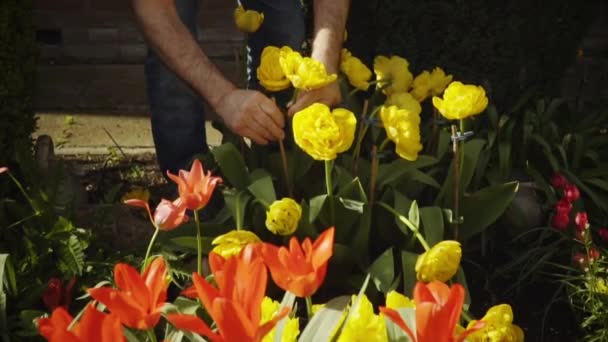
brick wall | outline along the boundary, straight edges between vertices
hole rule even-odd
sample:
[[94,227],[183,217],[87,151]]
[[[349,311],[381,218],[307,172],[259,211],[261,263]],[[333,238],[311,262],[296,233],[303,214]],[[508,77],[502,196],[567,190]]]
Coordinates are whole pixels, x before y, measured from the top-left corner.
[[[146,52],[146,46],[135,24],[130,0],[34,0],[34,19],[42,63],[59,64],[85,64],[89,63],[104,64],[137,64],[142,62]],[[214,0],[202,0],[201,29],[198,39],[211,57],[222,58],[234,58],[235,54],[240,54],[243,37],[234,27],[232,20],[232,14],[236,1]]]

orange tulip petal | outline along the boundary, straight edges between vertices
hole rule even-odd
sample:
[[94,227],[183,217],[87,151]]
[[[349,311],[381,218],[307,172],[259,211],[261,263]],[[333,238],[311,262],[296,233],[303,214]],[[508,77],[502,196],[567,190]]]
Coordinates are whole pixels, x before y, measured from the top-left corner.
[[222,270],[226,260],[220,255],[214,252],[210,252],[208,257],[209,261],[210,271],[214,274]]
[[381,306],[380,305],[379,310],[381,312],[388,318],[393,322],[399,326],[408,336],[411,340],[412,341],[418,341],[409,327],[403,320],[399,313],[395,310],[385,307]]
[[154,222],[150,207],[149,206],[148,202],[140,199],[131,199],[124,201],[124,203],[131,206],[140,207],[146,209],[149,216],[149,218],[152,223]]
[[206,310],[210,311],[213,305],[213,301],[220,295],[219,290],[214,287],[210,284],[201,276],[197,273],[193,273],[193,282],[197,292],[198,296],[201,300]]
[[105,287],[97,288],[89,289],[88,292],[94,299],[104,304],[109,309],[111,313],[118,315],[122,323],[130,327],[138,329],[148,329],[156,325],[160,317],[159,314],[149,315],[145,307],[143,307],[132,297],[118,290]]
[[254,322],[250,321],[243,309],[230,300],[229,299],[220,297],[213,302],[213,308],[211,311],[211,315],[217,325],[221,335],[225,338],[226,341],[253,341],[256,335],[258,322]]
[[84,340],[78,337],[73,333],[69,331],[65,330],[60,331],[58,330],[59,331],[54,331],[53,335],[49,338],[48,337],[48,341],[53,342],[80,342],[84,341]]
[[205,322],[196,316],[180,314],[167,314],[166,319],[178,329],[182,330],[191,331],[196,333],[200,335],[208,337],[212,342],[219,341],[223,340],[219,335],[213,332]]
[[335,228],[331,227],[323,232],[315,241],[313,245],[313,255],[312,262],[314,269],[319,268],[322,264],[326,264],[333,254],[334,237],[335,233]]
[[185,289],[181,292],[181,296],[182,295],[189,298],[194,299],[198,298],[198,294],[195,286],[194,285]]
[[144,308],[149,306],[149,291],[144,281],[138,271],[133,267],[127,264],[119,263],[114,266],[114,277],[116,285],[120,290],[131,293],[133,295],[133,299],[138,302],[139,305]]
[[65,331],[72,321],[73,317],[62,307],[57,307],[52,313],[50,318],[41,318],[37,320],[38,330],[40,334],[48,340],[50,340],[52,336],[54,331]]
[[94,305],[89,304],[80,321],[73,330],[79,337],[81,341],[90,341],[115,342],[126,341],[122,332],[122,326],[118,316],[114,315],[108,315],[96,309]]
[[156,308],[163,305],[166,300],[168,283],[166,279],[167,271],[167,266],[163,258],[158,257],[154,259],[148,266],[142,275],[144,283],[148,290],[150,300],[149,307],[152,308]]
[[465,290],[463,286],[459,284],[453,284],[450,289],[450,293],[445,307],[449,315],[447,326],[450,327],[454,327],[458,324],[464,302],[465,296]]

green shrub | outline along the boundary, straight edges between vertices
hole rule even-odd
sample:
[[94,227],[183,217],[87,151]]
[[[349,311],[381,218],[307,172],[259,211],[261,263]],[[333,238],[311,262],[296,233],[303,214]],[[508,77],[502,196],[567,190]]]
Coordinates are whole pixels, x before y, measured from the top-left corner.
[[35,129],[36,123],[32,106],[32,98],[36,68],[35,43],[35,37],[32,22],[32,0],[3,0],[0,4],[0,61],[0,118],[0,165],[12,164],[15,159],[15,146],[31,145],[30,136]]

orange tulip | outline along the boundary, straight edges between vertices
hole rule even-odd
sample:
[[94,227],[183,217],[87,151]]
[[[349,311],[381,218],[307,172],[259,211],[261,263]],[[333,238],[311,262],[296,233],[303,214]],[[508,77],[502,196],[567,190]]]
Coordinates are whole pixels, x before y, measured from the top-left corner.
[[86,308],[81,320],[73,326],[72,330],[67,330],[73,319],[73,318],[64,308],[60,307],[54,310],[50,318],[42,318],[37,321],[38,329],[39,333],[49,341],[54,342],[114,342],[125,341],[122,331],[122,327],[119,318],[114,315],[107,315],[95,309],[94,305],[90,304]]
[[333,253],[334,233],[335,229],[332,227],[323,232],[315,241],[313,245],[308,237],[300,245],[295,237],[292,237],[289,243],[289,249],[283,247],[279,247],[266,243],[262,244],[259,249],[271,273],[272,278],[277,285],[284,290],[292,293],[299,297],[308,297],[312,295],[316,292],[323,282],[326,274],[328,262]]
[[481,329],[486,323],[480,322],[466,331],[455,337],[454,334],[464,302],[465,290],[460,284],[455,284],[450,288],[445,283],[438,281],[434,281],[427,284],[418,281],[414,290],[414,299],[416,310],[416,337],[412,332],[397,311],[384,307],[379,307],[380,311],[401,328],[410,338],[413,342],[461,342],[470,334],[477,330]]
[[163,258],[159,257],[154,260],[146,269],[141,276],[131,265],[117,263],[114,269],[114,277],[117,289],[106,287],[88,289],[88,293],[96,300],[104,304],[112,313],[117,315],[123,324],[132,328],[145,330],[154,327],[160,319],[161,311],[166,300],[168,283],[166,281],[167,267]]
[[180,197],[187,208],[193,210],[199,210],[206,206],[217,184],[222,182],[221,177],[212,177],[209,170],[206,175],[200,160],[195,160],[192,165],[190,171],[180,170],[178,175],[174,175],[167,171],[167,176],[177,184]]
[[185,215],[186,207],[183,203],[182,199],[179,198],[172,202],[163,198],[156,208],[153,216],[147,202],[139,199],[133,199],[127,200],[123,203],[133,206],[141,207],[147,210],[150,220],[154,226],[159,228],[160,230],[169,231],[175,229],[183,223],[188,221],[188,216]]
[[212,331],[205,322],[195,316],[179,314],[170,314],[166,317],[175,327],[179,329],[192,331],[207,337],[212,341],[259,341],[273,328],[276,323],[288,313],[287,308],[267,323],[260,325],[261,315],[261,304],[264,297],[267,281],[267,272],[262,259],[253,255],[253,245],[245,247],[239,255],[225,259],[214,253],[210,253],[212,269],[218,288],[213,286],[197,273],[193,273],[193,280],[197,295],[205,308],[218,327],[218,333]]

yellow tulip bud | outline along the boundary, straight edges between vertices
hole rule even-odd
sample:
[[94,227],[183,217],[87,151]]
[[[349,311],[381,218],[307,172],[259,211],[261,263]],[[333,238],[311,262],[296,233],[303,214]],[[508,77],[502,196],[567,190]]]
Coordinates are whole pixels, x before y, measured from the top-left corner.
[[249,244],[253,243],[262,242],[257,235],[250,231],[244,230],[233,230],[217,237],[212,241],[212,245],[214,245],[213,252],[218,254],[225,258],[239,254],[242,248]]
[[291,48],[287,46],[280,48],[272,46],[266,46],[262,52],[260,64],[257,70],[257,78],[262,86],[269,91],[278,91],[286,89],[291,85],[290,80],[285,75],[280,65],[279,60],[282,53],[287,54],[293,52]]
[[452,240],[446,240],[440,242],[424,253],[419,256],[416,263],[415,268],[417,275],[417,280],[425,282],[430,282],[436,280],[443,282],[445,282],[452,278],[456,273],[459,267],[462,253],[460,243]]
[[414,302],[408,297],[393,290],[387,293],[386,300],[386,307],[391,309],[408,308],[414,308],[415,306]]
[[450,120],[460,120],[480,113],[484,111],[488,104],[488,98],[486,97],[485,90],[480,86],[461,84],[463,83],[457,81],[450,84],[445,91],[442,99],[438,97],[433,97],[433,104],[443,116]]
[[374,61],[374,71],[376,75],[377,86],[382,89],[385,94],[388,95],[399,92],[407,92],[413,80],[413,76],[409,70],[409,62],[404,58],[396,56],[389,58],[385,56],[377,56]]
[[[351,309],[350,315],[344,326],[343,330],[338,338],[338,342],[355,341],[384,342],[389,340],[388,339],[386,328],[386,322],[383,316],[374,314],[373,306],[367,297],[363,294],[360,299],[358,307]],[[352,296],[352,302],[354,303],[356,296]]]
[[243,6],[239,5],[234,12],[234,17],[235,23],[238,29],[243,32],[250,33],[256,32],[264,21],[264,14],[253,10],[245,10]]
[[444,71],[441,68],[437,67],[433,69],[430,75],[430,87],[431,87],[430,91],[433,96],[437,96],[441,94],[452,80],[453,76],[451,75],[446,75]]
[[295,88],[305,90],[312,90],[321,88],[333,82],[337,79],[337,74],[328,74],[325,67],[321,62],[309,57],[303,57],[297,52],[293,51],[291,52],[281,52],[279,62],[282,69],[285,75],[291,82]]
[[[513,320],[513,315],[512,308],[507,304],[502,304],[491,307],[481,320],[485,322],[485,326],[467,337],[467,341],[476,342],[500,342],[504,341],[515,342],[524,342],[524,334],[522,329],[516,325],[512,324]],[[468,326],[469,328],[475,325],[478,321],[471,321]]]
[[352,144],[357,122],[353,113],[345,109],[341,108],[334,109],[331,113],[327,105],[320,103],[315,103],[310,106],[296,113],[293,118],[293,126],[294,140],[299,147],[316,160],[334,160],[337,156],[337,154],[348,150]]
[[412,161],[417,159],[419,153],[422,149],[422,145],[420,142],[420,131],[419,127],[420,123],[420,105],[412,98],[413,102],[418,106],[411,106],[411,110],[405,109],[401,109],[396,106],[382,106],[380,110],[380,116],[388,138],[396,144],[396,153],[402,158]]
[[297,228],[302,212],[301,206],[297,202],[290,198],[283,198],[283,199],[275,201],[271,204],[266,214],[266,226],[268,230],[275,234],[284,235],[289,235],[294,233]]
[[350,52],[346,49],[342,49],[340,69],[347,77],[352,86],[358,89],[365,91],[369,88],[369,81],[372,75],[371,70],[364,64],[363,64],[359,58],[352,56]]
[[[268,297],[264,297],[261,306],[261,314],[260,325],[270,321],[279,311],[280,307],[280,303]],[[299,318],[295,317],[293,318],[287,318],[286,324],[284,325],[281,338],[281,342],[291,342],[296,341],[300,332],[299,327]],[[276,327],[275,327],[262,338],[262,342],[270,342],[274,341],[274,338]]]

